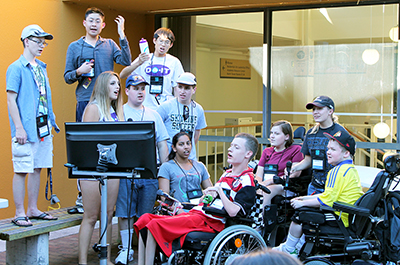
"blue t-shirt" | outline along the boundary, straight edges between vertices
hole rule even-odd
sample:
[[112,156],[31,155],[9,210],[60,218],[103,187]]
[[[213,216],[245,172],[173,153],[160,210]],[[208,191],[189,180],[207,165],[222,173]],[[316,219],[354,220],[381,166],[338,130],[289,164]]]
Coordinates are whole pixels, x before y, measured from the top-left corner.
[[[6,77],[6,91],[11,91],[18,94],[16,101],[19,109],[19,113],[23,127],[27,134],[27,140],[30,142],[38,142],[39,139],[36,127],[36,119],[40,95],[38,85],[33,76],[32,69],[31,71],[32,66],[22,54],[19,59],[10,65],[7,70]],[[41,69],[45,79],[48,115],[49,122],[54,129],[59,133],[59,128],[56,123],[52,105],[51,94],[47,72],[46,64],[35,58],[36,62]],[[15,137],[16,131],[15,126],[9,113],[10,126],[11,128],[11,137]]]

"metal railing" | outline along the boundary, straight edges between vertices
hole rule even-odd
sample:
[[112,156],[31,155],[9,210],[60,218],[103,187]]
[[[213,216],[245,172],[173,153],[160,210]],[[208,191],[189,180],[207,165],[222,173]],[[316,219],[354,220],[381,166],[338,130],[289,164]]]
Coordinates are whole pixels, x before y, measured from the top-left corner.
[[[213,184],[217,181],[223,172],[228,165],[226,161],[227,155],[227,150],[234,136],[235,135],[240,132],[247,132],[257,137],[260,143],[259,152],[255,159],[260,158],[263,147],[263,145],[269,145],[269,140],[262,137],[262,128],[263,124],[258,122],[247,124],[237,125],[209,126],[202,130],[202,134],[196,147],[198,156],[198,159],[204,163],[209,171]],[[358,148],[355,158],[355,164],[364,166],[379,167],[383,167],[382,157],[385,151],[396,151],[391,149],[380,149],[376,144],[377,139],[372,132],[373,126],[368,124],[340,124],[343,126],[356,138]],[[296,123],[292,123],[293,127],[302,126],[309,129],[314,124]],[[370,144],[374,144],[374,148],[369,147]],[[365,144],[368,148],[363,147]],[[387,143],[384,147],[388,147]]]

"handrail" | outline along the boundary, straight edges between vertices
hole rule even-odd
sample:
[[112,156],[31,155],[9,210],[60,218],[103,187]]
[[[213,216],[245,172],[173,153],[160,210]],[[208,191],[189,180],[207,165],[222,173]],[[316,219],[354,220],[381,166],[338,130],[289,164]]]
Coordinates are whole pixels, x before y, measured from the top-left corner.
[[[219,141],[217,138],[227,136],[232,137],[234,133],[241,132],[249,132],[260,137],[260,133],[255,131],[255,127],[259,126],[263,126],[263,122],[256,122],[254,123],[236,125],[229,125],[209,126],[203,129],[205,136],[211,136],[211,138],[201,140],[204,144],[205,156],[204,162],[208,168],[209,162],[209,158],[213,159],[214,162],[212,168],[215,181],[221,172],[216,173],[220,170],[220,166],[217,166],[217,160],[221,161],[219,155],[222,155],[223,162],[222,163],[222,167],[226,162],[226,144],[228,140]],[[375,163],[381,164],[382,163],[375,154],[384,154],[384,151],[373,146],[369,147],[360,148],[360,152],[371,158],[371,166],[376,166]],[[361,143],[369,143],[373,144],[369,136],[363,135],[361,131],[348,129],[358,125],[342,124],[349,133]],[[292,123],[292,126],[304,126],[305,128],[314,126],[313,124],[305,123]],[[265,140],[261,136],[260,140],[260,144]],[[200,148],[198,148],[198,154],[200,154]],[[199,147],[200,140],[197,146]],[[366,148],[370,150],[370,151],[364,149]]]
[[[233,125],[228,125],[212,126],[208,126],[201,130],[216,129],[233,128],[246,127],[250,127],[263,126],[263,123],[248,123],[250,124]],[[291,123],[293,127],[294,126],[305,126],[305,123]]]

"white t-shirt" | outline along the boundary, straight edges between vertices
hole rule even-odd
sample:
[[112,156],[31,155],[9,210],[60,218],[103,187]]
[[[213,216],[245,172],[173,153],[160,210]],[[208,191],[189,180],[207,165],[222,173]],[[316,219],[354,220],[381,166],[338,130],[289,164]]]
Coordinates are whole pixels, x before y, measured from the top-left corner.
[[152,85],[151,78],[152,76],[157,77],[163,76],[162,94],[159,95],[156,100],[156,94],[150,94],[150,86],[146,86],[146,97],[143,103],[144,106],[155,110],[157,109],[159,105],[174,97],[172,96],[172,88],[177,85],[176,80],[184,71],[183,67],[179,59],[169,54],[164,57],[156,57],[152,52],[150,55],[150,59],[138,67],[134,72],[142,76],[148,83]]
[[189,115],[186,121],[183,117],[183,113],[184,105],[178,102],[176,98],[170,100],[161,104],[157,110],[161,117],[165,125],[168,132],[170,139],[167,141],[169,149],[171,151],[172,139],[174,135],[181,131],[192,132],[192,149],[190,154],[189,159],[196,160],[196,149],[194,141],[194,135],[196,130],[201,130],[207,126],[204,111],[201,105],[193,101],[188,105],[189,111]]

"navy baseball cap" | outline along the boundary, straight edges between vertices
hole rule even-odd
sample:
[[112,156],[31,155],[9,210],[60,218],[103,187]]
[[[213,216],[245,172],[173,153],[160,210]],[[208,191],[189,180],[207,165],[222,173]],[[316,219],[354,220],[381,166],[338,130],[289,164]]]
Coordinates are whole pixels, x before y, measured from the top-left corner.
[[144,84],[149,85],[149,83],[140,75],[134,74],[130,74],[132,75],[129,75],[126,81],[126,88],[127,88],[132,85],[134,86],[138,85],[142,83],[146,83]]
[[313,102],[307,104],[306,107],[308,109],[312,109],[314,106],[319,107],[325,107],[325,106],[329,108],[334,110],[335,106],[334,103],[332,99],[326,96],[317,96],[319,97],[315,98]]
[[330,135],[329,133],[325,132],[323,133],[327,138],[332,139],[336,141],[347,150],[351,153],[350,154],[354,156],[356,149],[356,144],[354,138],[346,131],[342,131],[338,130],[334,135]]

